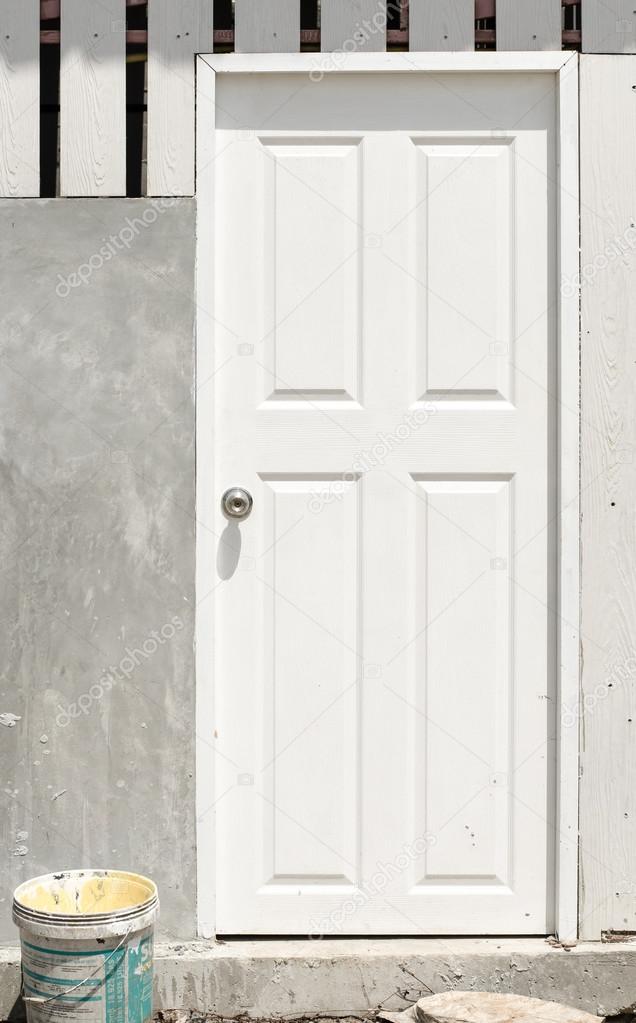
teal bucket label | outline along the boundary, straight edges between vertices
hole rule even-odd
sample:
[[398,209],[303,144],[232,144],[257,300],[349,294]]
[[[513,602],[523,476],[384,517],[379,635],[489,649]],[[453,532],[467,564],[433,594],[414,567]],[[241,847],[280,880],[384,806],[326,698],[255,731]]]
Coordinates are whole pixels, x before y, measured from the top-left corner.
[[86,942],[85,948],[60,947],[64,942],[52,940],[49,948],[45,939],[22,940],[22,962],[24,995],[29,1023],[71,1023],[75,1020],[79,1023],[148,1023],[152,1016],[153,944],[152,930],[128,936],[119,948],[112,938],[107,942],[115,947],[99,948],[96,942]]
[[127,1023],[144,1023],[152,1016],[153,970],[153,943],[152,936],[148,936],[139,942],[137,947],[128,949],[128,1002]]

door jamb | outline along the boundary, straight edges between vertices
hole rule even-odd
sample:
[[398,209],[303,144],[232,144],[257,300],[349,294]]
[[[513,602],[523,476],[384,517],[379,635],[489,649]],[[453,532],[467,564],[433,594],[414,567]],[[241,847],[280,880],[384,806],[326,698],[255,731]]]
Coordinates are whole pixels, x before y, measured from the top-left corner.
[[215,889],[214,740],[207,735],[214,719],[212,615],[216,537],[208,521],[216,500],[213,467],[213,412],[209,394],[200,400],[214,375],[213,267],[214,263],[213,209],[215,142],[215,82],[217,73],[272,73],[439,72],[555,72],[557,96],[557,186],[558,274],[557,439],[558,594],[557,603],[557,754],[555,863],[555,929],[561,941],[575,941],[578,933],[579,774],[580,608],[580,496],[579,287],[562,285],[579,280],[578,54],[569,52],[489,53],[250,54],[204,55],[197,56],[197,148],[196,393],[196,735],[197,895],[198,936],[208,939],[215,935]]

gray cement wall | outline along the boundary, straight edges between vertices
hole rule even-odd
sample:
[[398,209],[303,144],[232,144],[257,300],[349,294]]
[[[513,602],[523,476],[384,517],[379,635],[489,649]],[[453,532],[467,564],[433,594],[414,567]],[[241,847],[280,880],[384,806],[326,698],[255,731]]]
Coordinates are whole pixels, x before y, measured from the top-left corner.
[[17,937],[9,915],[12,890],[21,880],[57,868],[91,865],[132,868],[150,874],[160,885],[162,904],[161,931],[174,940],[195,934],[194,722],[194,434],[193,361],[194,200],[90,200],[0,201],[0,573],[0,941]]

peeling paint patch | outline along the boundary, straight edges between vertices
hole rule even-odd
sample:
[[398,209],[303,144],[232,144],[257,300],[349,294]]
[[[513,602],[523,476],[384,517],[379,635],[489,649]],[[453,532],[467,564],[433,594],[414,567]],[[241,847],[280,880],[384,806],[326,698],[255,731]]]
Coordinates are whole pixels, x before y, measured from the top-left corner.
[[21,720],[21,716],[14,714],[10,712],[4,712],[0,714],[0,724],[6,727],[13,728],[17,722]]

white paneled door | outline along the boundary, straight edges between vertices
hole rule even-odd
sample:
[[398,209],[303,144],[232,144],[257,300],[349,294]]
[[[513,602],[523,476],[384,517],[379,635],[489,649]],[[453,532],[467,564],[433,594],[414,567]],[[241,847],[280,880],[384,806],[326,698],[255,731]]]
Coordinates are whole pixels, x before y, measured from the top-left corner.
[[[404,73],[217,73],[210,140],[204,145],[199,231],[207,236],[198,300],[211,372],[199,382],[198,401],[210,428],[212,458],[198,468],[209,502],[201,528],[214,533],[215,559],[202,612],[213,635],[214,661],[198,684],[215,692],[207,734],[216,751],[215,779],[217,932],[229,934],[541,934],[553,928],[554,762],[556,548],[552,528],[556,499],[557,204],[555,196],[557,92],[554,73]],[[221,508],[222,494],[235,486],[249,492],[254,504],[247,518],[234,518]]]

